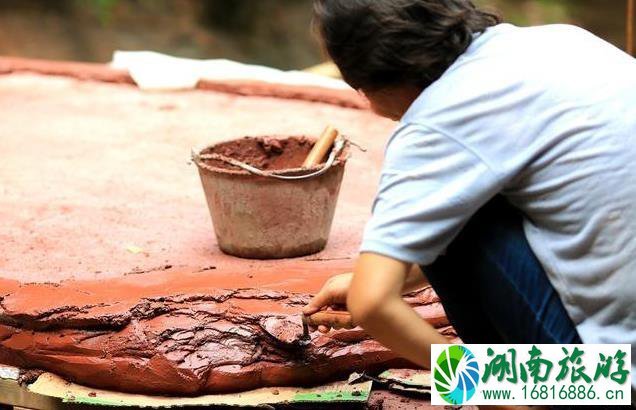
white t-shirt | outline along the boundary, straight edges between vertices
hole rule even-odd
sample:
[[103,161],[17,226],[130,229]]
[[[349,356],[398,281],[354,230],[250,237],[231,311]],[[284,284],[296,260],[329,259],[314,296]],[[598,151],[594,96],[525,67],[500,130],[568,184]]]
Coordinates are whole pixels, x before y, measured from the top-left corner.
[[585,30],[566,24],[525,28],[504,24],[485,30],[437,82],[428,87],[409,109],[387,146],[385,163],[373,215],[366,229],[361,251],[371,252],[422,265],[430,265],[443,252],[475,212],[499,192],[525,214],[524,228],[528,239],[585,343],[629,343],[632,347],[632,373],[636,379],[634,360],[636,356],[636,60]]

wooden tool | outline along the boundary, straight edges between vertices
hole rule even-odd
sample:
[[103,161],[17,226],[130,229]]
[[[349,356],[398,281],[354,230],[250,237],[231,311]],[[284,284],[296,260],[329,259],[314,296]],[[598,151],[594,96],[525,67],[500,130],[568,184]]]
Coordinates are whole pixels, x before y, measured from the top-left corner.
[[320,164],[330,150],[333,145],[339,134],[338,130],[331,126],[327,126],[307,157],[303,164],[303,168],[310,168]]
[[309,326],[316,327],[314,326],[324,325],[336,329],[354,329],[356,326],[353,322],[352,316],[347,311],[335,311],[327,310],[325,311],[321,311],[309,316],[304,315],[302,316],[303,330],[303,339],[309,339]]

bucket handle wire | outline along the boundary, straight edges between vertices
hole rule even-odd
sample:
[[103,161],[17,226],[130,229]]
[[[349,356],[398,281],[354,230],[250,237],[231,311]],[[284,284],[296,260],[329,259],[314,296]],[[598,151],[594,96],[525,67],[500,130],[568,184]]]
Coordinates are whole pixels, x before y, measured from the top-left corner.
[[[281,173],[264,171],[243,162],[218,154],[206,154],[202,155],[193,149],[192,152],[192,159],[196,162],[203,160],[217,160],[240,168],[252,174],[264,177],[282,180],[302,180],[317,177],[326,173],[332,167],[343,150],[349,141],[345,136],[341,135],[337,139],[324,166],[320,169],[312,173],[301,175],[279,175]],[[357,144],[352,144],[357,146]]]

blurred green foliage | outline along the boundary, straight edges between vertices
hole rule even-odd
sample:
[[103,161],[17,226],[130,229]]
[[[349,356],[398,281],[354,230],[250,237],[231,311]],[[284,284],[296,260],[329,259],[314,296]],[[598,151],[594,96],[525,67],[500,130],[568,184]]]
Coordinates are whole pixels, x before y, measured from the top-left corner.
[[495,7],[505,16],[506,20],[519,25],[528,25],[540,23],[550,23],[567,21],[572,11],[573,2],[569,0],[534,0],[530,1],[524,0],[476,0],[475,2],[484,7]]
[[[508,21],[521,25],[536,24],[538,19],[541,23],[563,22],[567,20],[577,8],[589,7],[586,1],[576,0],[473,0],[479,5],[489,7],[493,6],[502,11]],[[222,1],[200,1],[208,11],[209,22],[219,26],[224,26],[228,29],[235,28],[232,24],[238,21],[244,21],[249,13],[253,12],[253,7],[258,6],[259,0],[251,0],[247,2],[238,0],[224,0]],[[111,20],[114,8],[122,0],[75,0],[78,5],[90,8],[98,17],[102,24],[108,24]],[[611,0],[618,3],[623,0]],[[284,2],[288,0],[278,0]]]
[[121,0],[75,0],[76,5],[79,7],[86,7],[90,9],[98,18],[101,24],[105,25],[109,24],[113,16],[113,11],[115,7]]
[[[195,58],[227,58],[250,63],[267,65],[286,69],[307,67],[319,63],[324,57],[310,31],[312,0],[0,0],[0,54],[41,58],[108,62],[114,49],[135,50],[149,49],[180,56]],[[625,0],[473,0],[481,6],[491,7],[501,12],[506,21],[519,25],[536,25],[552,23],[574,23],[583,27],[621,47],[625,44]]]

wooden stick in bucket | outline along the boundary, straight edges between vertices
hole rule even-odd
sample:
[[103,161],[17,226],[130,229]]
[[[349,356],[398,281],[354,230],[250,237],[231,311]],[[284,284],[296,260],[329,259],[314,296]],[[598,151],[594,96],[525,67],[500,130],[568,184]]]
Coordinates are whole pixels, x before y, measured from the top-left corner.
[[327,126],[307,157],[303,165],[304,168],[310,168],[315,166],[321,163],[330,150],[333,145],[339,134],[338,130],[331,126]]

